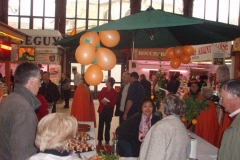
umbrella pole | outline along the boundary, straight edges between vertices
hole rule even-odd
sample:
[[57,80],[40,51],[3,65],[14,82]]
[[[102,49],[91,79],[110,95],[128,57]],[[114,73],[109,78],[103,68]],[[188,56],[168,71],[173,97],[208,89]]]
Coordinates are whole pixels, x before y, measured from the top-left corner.
[[135,39],[134,41],[135,29],[132,33],[132,68],[136,68],[136,64],[133,62],[134,50],[135,46],[134,48],[134,43]]

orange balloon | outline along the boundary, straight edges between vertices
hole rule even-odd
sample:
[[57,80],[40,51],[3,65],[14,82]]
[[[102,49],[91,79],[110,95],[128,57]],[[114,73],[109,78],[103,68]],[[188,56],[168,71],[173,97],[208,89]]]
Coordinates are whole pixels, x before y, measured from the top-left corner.
[[115,66],[116,62],[116,57],[114,53],[109,49],[107,48],[101,47],[97,49],[96,54],[97,63],[95,64],[97,65],[103,70],[110,70]]
[[96,50],[94,46],[90,43],[84,43],[79,46],[78,47],[75,52],[75,57],[77,61],[78,62],[83,65],[87,65],[92,63],[94,60],[96,56]]
[[95,86],[101,83],[103,79],[103,73],[101,69],[100,70],[99,66],[92,64],[94,65],[89,66],[86,71],[84,75],[84,78],[87,83],[88,84],[94,86]]
[[193,55],[195,51],[193,47],[190,45],[185,45],[184,47],[183,45],[183,50],[184,54],[189,55],[189,56]]
[[174,46],[173,53],[176,57],[181,57],[183,54],[183,47],[181,46],[176,46],[175,48]]
[[180,58],[181,62],[185,64],[188,64],[191,60],[190,56],[185,54],[183,54]]
[[166,56],[170,59],[176,58],[176,57],[173,53],[173,48],[175,47],[171,47],[167,49],[166,52]]
[[170,62],[170,66],[175,69],[180,67],[181,63],[181,62],[180,58],[173,58]]
[[98,33],[97,33],[93,31],[89,32],[87,32],[82,35],[80,39],[80,45],[84,43],[90,43],[95,47],[97,47],[100,43],[100,39]]
[[107,47],[113,47],[117,45],[119,43],[120,39],[120,35],[118,31],[116,30],[110,30],[106,31],[100,31],[99,34],[100,40],[104,46],[105,45]]

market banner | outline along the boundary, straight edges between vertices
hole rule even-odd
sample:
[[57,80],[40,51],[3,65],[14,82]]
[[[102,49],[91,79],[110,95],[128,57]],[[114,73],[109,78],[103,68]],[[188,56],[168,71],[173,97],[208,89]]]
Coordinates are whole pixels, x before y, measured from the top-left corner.
[[215,58],[227,58],[231,56],[231,42],[222,42],[218,43],[209,44],[199,45],[193,45],[195,51],[194,55],[191,56],[191,60],[192,62],[197,61],[204,61],[208,60],[212,61],[214,57]]

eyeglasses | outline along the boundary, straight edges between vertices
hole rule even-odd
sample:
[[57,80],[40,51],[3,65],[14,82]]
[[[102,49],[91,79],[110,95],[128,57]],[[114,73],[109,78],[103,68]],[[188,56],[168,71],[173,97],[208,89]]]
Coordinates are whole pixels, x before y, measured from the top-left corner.
[[40,82],[41,78],[34,77],[35,80],[39,80]]

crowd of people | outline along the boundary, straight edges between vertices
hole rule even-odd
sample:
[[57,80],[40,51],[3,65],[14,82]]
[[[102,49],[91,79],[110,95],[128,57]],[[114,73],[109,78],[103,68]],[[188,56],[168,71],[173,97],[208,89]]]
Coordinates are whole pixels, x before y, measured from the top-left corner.
[[[156,160],[154,159],[165,160],[179,159],[184,160],[188,158],[190,151],[190,140],[187,128],[181,120],[182,117],[186,116],[186,105],[183,99],[190,98],[204,102],[208,105],[207,109],[200,111],[196,118],[198,122],[197,125],[191,128],[193,132],[215,146],[220,148],[218,155],[218,160],[233,160],[240,159],[240,154],[237,149],[240,143],[238,137],[240,116],[237,115],[240,113],[239,101],[240,103],[240,81],[234,79],[223,82],[220,86],[220,102],[225,109],[224,120],[219,124],[215,106],[211,98],[213,90],[206,86],[206,76],[202,76],[202,80],[192,79],[188,81],[189,91],[181,97],[176,93],[176,88],[179,88],[180,83],[176,75],[171,76],[168,82],[166,75],[155,75],[159,81],[159,76],[162,81],[161,87],[156,79],[153,85],[154,95],[158,94],[160,88],[167,90],[162,96],[162,103],[156,103],[151,93],[151,83],[147,80],[145,75],[140,75],[136,72],[124,72],[122,76],[122,85],[119,93],[113,88],[115,81],[114,77],[109,77],[106,81],[106,87],[103,87],[98,96],[99,105],[97,111],[99,115],[97,141],[100,146],[105,140],[105,144],[109,144],[111,123],[113,115],[119,116],[119,125],[116,130],[119,148],[119,155],[127,157],[139,157],[139,159]],[[5,98],[0,104],[0,157],[4,160],[12,159],[16,160],[55,159],[79,159],[68,154],[67,145],[69,140],[73,138],[77,131],[77,121],[93,121],[95,127],[97,126],[93,100],[89,86],[85,80],[84,75],[80,76],[76,69],[73,69],[75,90],[70,115],[56,113],[56,103],[60,97],[60,94],[57,87],[50,79],[50,72],[44,72],[41,73],[39,67],[31,63],[25,62],[17,66],[14,79],[14,91]],[[68,74],[63,73],[61,83],[64,95],[65,104],[64,108],[69,108],[70,79]],[[160,107],[161,116],[155,114],[156,109]]]

